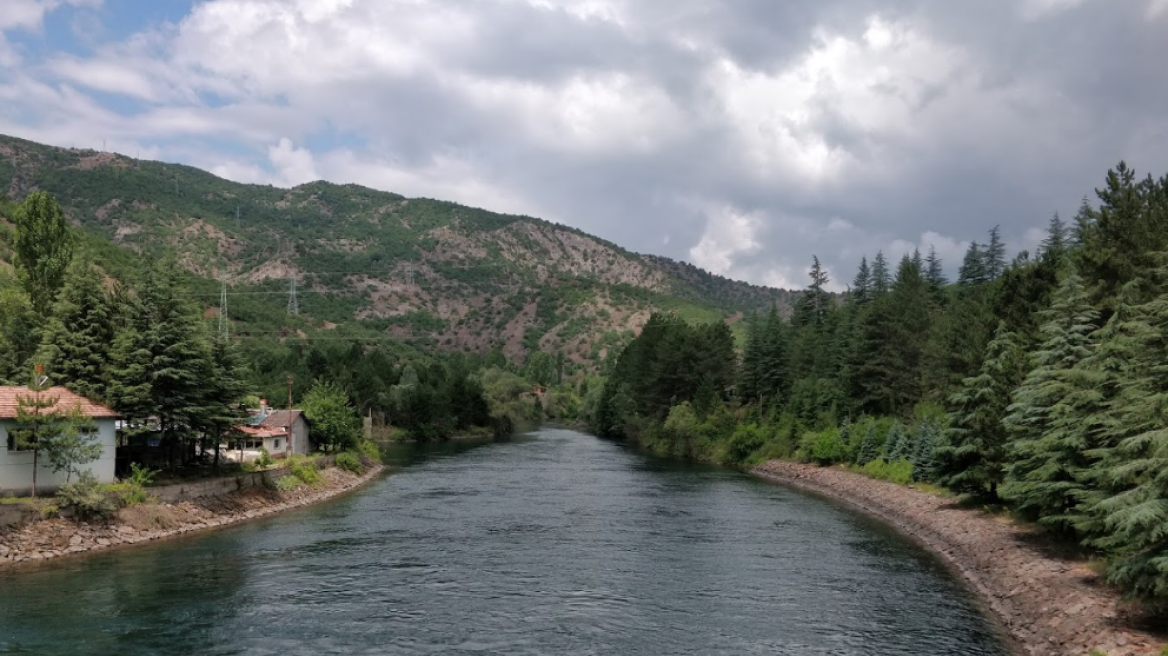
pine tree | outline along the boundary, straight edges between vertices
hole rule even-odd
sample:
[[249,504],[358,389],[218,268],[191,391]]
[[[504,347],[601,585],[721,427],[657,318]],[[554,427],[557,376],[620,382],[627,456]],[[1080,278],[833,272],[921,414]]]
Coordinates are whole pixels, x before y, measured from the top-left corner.
[[126,310],[127,321],[114,340],[109,396],[113,405],[130,424],[130,430],[142,429],[150,419],[157,419],[162,441],[171,466],[179,455],[184,464],[193,453],[197,426],[206,424],[207,400],[213,368],[209,337],[197,309],[179,294],[174,265],[165,263],[151,268],[138,288],[138,296]]
[[1072,273],[1063,280],[1049,309],[1041,313],[1043,342],[1031,356],[1031,368],[1022,384],[1014,393],[1004,422],[1011,438],[1010,458],[1002,491],[1003,498],[1012,501],[1019,511],[1062,532],[1070,532],[1076,520],[1073,513],[1083,495],[1082,470],[1086,467],[1082,409],[1072,404],[1078,395],[1095,391],[1078,387],[1085,381],[1078,368],[1093,352],[1092,338],[1099,315],[1091,306],[1080,278]]
[[925,419],[918,424],[913,449],[910,460],[913,466],[913,480],[917,482],[929,482],[934,480],[937,464],[935,456],[936,450],[940,444],[941,428],[936,420],[930,419]]
[[43,333],[41,350],[38,358],[53,374],[54,378],[73,391],[88,398],[103,401],[107,400],[108,371],[111,347],[115,332],[114,311],[102,286],[102,280],[89,261],[78,257],[70,266],[62,289],[53,308],[53,312]]
[[910,446],[910,436],[899,421],[893,423],[886,439],[885,458],[887,462],[892,463],[905,458]]
[[925,263],[925,279],[931,292],[936,300],[941,300],[944,288],[948,283],[943,268],[942,261],[937,255],[934,247],[930,246],[929,254],[926,258]]
[[1050,221],[1047,234],[1041,244],[1041,257],[1050,258],[1061,261],[1066,255],[1070,247],[1070,242],[1067,227],[1056,211]]
[[958,285],[974,285],[988,281],[989,277],[986,267],[985,257],[982,252],[981,247],[978,243],[972,242],[968,248],[959,271]]
[[990,233],[990,240],[986,249],[983,253],[984,263],[983,268],[988,280],[995,280],[1002,275],[1005,270],[1006,264],[1006,250],[1000,234],[1000,226],[995,226]]
[[867,464],[880,457],[880,445],[878,441],[877,428],[875,422],[868,420],[864,429],[864,436],[857,456],[856,463],[862,466]]
[[854,279],[851,291],[851,298],[856,305],[862,306],[868,304],[872,299],[871,278],[871,274],[866,256],[861,258],[861,263]]
[[878,251],[873,263],[871,272],[870,285],[873,296],[877,297],[889,291],[891,284],[891,276],[886,259],[882,251]]
[[950,415],[951,423],[944,445],[936,450],[938,465],[938,482],[956,492],[973,494],[993,499],[997,498],[997,489],[1002,480],[1008,440],[1003,422],[1012,392],[1022,380],[1024,360],[1014,335],[1002,323],[987,348],[987,353],[979,374],[964,381],[963,388],[950,399],[955,409]]

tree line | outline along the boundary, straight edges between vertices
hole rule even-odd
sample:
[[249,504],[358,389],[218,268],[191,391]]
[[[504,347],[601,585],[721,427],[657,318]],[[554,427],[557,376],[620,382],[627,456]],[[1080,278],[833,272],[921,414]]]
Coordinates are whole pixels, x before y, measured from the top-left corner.
[[[390,420],[410,438],[440,440],[460,431],[507,433],[516,422],[540,415],[522,369],[502,356],[441,358],[420,354],[390,340],[313,341],[290,331],[285,335],[227,338],[215,330],[215,309],[204,306],[190,288],[190,280],[173,257],[145,258],[136,269],[118,280],[97,265],[51,194],[36,191],[19,204],[3,202],[0,213],[11,218],[11,229],[0,223],[0,261],[11,261],[10,269],[0,266],[0,384],[29,385],[31,397],[45,385],[31,379],[37,366],[48,380],[118,411],[126,423],[120,440],[129,445],[148,437],[158,440],[163,458],[150,464],[174,470],[197,464],[219,465],[219,447],[263,397],[282,406],[291,379],[295,401],[315,424],[310,434],[317,449],[335,451],[354,448],[361,435],[361,414],[377,414]],[[535,373],[549,377],[547,356],[534,359]],[[35,451],[38,444],[21,444]]]
[[1168,600],[1168,272],[1168,176],[1139,178],[1124,162],[1109,171],[1094,203],[1085,200],[1070,223],[1055,215],[1037,252],[1008,255],[998,227],[982,243],[971,243],[952,282],[935,252],[908,254],[893,265],[881,252],[862,260],[846,294],[828,293],[828,274],[814,257],[808,285],[789,318],[776,312],[748,318],[742,351],[736,354],[725,326],[692,326],[657,315],[619,357],[608,378],[583,403],[588,422],[599,434],[633,440],[661,453],[735,463],[794,457],[823,464],[845,464],[897,482],[928,482],[989,503],[999,503],[1108,559],[1110,579],[1135,595],[1157,601]]

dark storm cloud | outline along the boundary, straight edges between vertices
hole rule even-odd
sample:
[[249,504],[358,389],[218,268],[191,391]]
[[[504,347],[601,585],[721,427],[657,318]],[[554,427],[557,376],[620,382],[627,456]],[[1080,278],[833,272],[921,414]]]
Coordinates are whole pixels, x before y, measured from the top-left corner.
[[[861,254],[935,245],[955,268],[963,246],[998,224],[1016,247],[1030,246],[1053,210],[1069,214],[1120,158],[1158,174],[1168,170],[1168,0],[1028,0],[775,2],[771,0],[585,0],[416,3],[216,0],[196,6],[181,24],[147,29],[132,41],[103,45],[92,60],[64,68],[53,55],[11,70],[11,83],[0,82],[0,129],[68,145],[98,122],[116,132],[122,149],[145,147],[164,159],[170,154],[240,179],[292,184],[312,175],[542,216],[574,225],[635,250],[669,255],[757,282],[804,284],[802,270],[814,252],[829,265],[837,282],[849,280]],[[215,136],[240,144],[228,151],[202,141],[211,96],[229,105],[213,114]],[[103,105],[105,94],[145,97],[147,110],[120,114]],[[37,123],[25,97],[59,105],[54,123]]]

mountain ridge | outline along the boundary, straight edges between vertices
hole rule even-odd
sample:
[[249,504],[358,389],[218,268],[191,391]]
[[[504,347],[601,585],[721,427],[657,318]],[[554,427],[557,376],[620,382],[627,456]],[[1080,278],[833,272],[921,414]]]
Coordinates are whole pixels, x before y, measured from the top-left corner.
[[505,354],[520,361],[534,349],[562,353],[575,364],[591,363],[632,335],[653,310],[669,310],[694,320],[735,322],[745,314],[773,307],[788,313],[799,293],[731,280],[664,256],[638,254],[576,228],[528,216],[502,214],[440,200],[414,198],[358,185],[316,181],[289,188],[232,182],[191,166],[138,160],[114,153],[58,148],[0,134],[0,186],[14,200],[38,189],[55,194],[71,222],[91,235],[137,255],[174,254],[181,266],[200,282],[210,311],[219,300],[209,282],[222,279],[243,314],[228,313],[246,335],[247,329],[271,328],[246,315],[249,304],[264,305],[270,321],[277,309],[279,296],[298,286],[299,330],[323,330],[350,324],[438,350],[483,352],[499,345]]

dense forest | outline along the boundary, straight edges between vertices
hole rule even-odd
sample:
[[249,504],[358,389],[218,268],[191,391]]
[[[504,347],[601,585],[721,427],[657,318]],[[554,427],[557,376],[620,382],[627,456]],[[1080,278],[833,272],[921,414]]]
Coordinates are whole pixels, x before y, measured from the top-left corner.
[[1107,559],[1110,579],[1134,595],[1159,602],[1168,601],[1168,179],[1140,178],[1123,162],[1108,173],[1094,203],[1085,200],[1071,223],[1055,215],[1038,252],[1008,255],[998,228],[990,229],[986,243],[971,243],[953,283],[935,253],[907,255],[894,265],[880,253],[862,260],[842,302],[827,294],[828,277],[816,258],[810,270],[810,283],[788,320],[776,312],[750,317],[744,350],[737,353],[724,325],[692,325],[669,315],[655,315],[618,359],[604,383],[587,390],[582,409],[591,426],[602,435],[631,440],[662,454],[732,463],[794,457],[822,464],[843,464],[880,478],[937,485],[982,503],[1000,504]]

